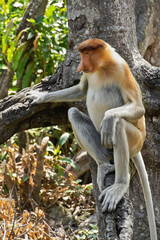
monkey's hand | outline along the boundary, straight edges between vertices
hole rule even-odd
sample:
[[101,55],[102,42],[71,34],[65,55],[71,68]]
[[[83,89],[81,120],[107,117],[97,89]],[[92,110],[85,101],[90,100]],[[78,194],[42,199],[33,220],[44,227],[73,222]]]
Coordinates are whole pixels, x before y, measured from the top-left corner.
[[26,100],[31,100],[32,102],[32,104],[39,104],[45,102],[45,99],[46,93],[42,92],[44,93],[38,91],[32,90],[28,93],[27,92]]
[[116,183],[103,190],[99,197],[99,201],[102,202],[102,212],[108,211],[109,212],[115,210],[118,203],[126,192],[127,192],[129,185],[130,184],[124,183]]
[[105,183],[105,178],[107,174],[112,173],[115,171],[115,168],[113,164],[107,163],[100,163],[102,164],[98,164],[97,180],[97,183],[100,191],[102,191],[104,189]]
[[103,145],[107,148],[111,149],[116,143],[115,142],[116,126],[116,125],[119,120],[119,118],[115,116],[111,115],[106,116],[108,115],[106,114],[101,124],[100,130],[101,136],[101,141],[102,145]]

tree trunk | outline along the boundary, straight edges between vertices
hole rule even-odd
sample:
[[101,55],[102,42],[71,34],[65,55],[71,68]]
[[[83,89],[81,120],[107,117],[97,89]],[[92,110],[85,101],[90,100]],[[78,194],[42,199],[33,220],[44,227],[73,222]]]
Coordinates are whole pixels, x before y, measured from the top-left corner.
[[[158,236],[160,236],[160,196],[158,187],[160,183],[160,152],[159,148],[160,140],[160,119],[159,115],[160,103],[160,68],[152,66],[143,59],[139,52],[137,45],[134,0],[120,0],[116,1],[110,0],[105,1],[99,0],[78,1],[68,0],[69,45],[65,60],[58,68],[54,76],[46,78],[39,84],[32,88],[41,91],[54,91],[74,85],[79,81],[80,76],[76,71],[79,60],[79,54],[77,50],[78,44],[82,41],[93,37],[100,38],[109,43],[124,57],[129,64],[134,75],[141,86],[146,113],[147,135],[145,143],[142,152],[148,173],[152,191],[158,231]],[[133,203],[133,207],[127,195],[122,199],[114,213],[102,215],[100,203],[97,201],[99,193],[96,183],[96,165],[91,159],[91,169],[94,185],[94,191],[97,208],[99,231],[99,238],[104,240],[127,239],[132,239],[132,230],[133,232],[133,239],[149,240],[149,230],[142,190],[139,179],[136,172],[132,178],[130,188],[130,198]],[[31,89],[27,88],[20,92],[15,96],[9,97],[1,101],[0,109],[1,111],[0,115],[1,123],[0,127],[1,143],[5,141],[15,133],[22,130],[34,127],[46,126],[60,123],[63,124],[67,123],[67,110],[72,106],[76,106],[85,112],[86,110],[84,102],[80,103],[63,103],[43,104],[36,106],[32,106],[30,102],[25,100],[25,93]],[[144,56],[149,42],[140,44],[139,45]],[[106,186],[114,181],[114,176],[110,175],[106,177]],[[149,22],[151,30],[152,26],[151,22],[153,17],[151,17]],[[150,34],[150,31],[146,31],[147,38]],[[133,208],[134,210],[134,229],[133,226]],[[139,42],[144,41],[140,35]],[[147,4],[144,13],[148,8]],[[139,7],[136,3],[136,9]],[[150,0],[151,5],[153,0]],[[138,23],[139,18],[136,18]],[[135,1],[139,3],[140,0]]]

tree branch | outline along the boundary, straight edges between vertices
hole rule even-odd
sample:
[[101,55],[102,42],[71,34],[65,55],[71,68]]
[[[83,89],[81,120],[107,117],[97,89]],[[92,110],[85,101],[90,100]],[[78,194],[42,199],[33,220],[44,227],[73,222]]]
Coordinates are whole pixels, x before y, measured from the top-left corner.
[[134,66],[132,69],[132,71],[136,79],[139,83],[141,87],[143,96],[143,101],[146,111],[147,115],[152,116],[157,116],[159,115],[160,103],[160,67],[157,67],[153,66],[147,62],[145,60],[140,54],[136,54],[135,57],[134,62]]
[[[97,184],[97,166],[94,160],[90,157],[89,158],[92,179],[94,187],[93,191],[96,204],[97,208],[97,215],[99,227],[99,239],[102,240],[106,239],[109,240],[113,240],[117,239],[124,240],[130,240],[132,239],[133,231],[133,207],[132,203],[127,194],[123,197],[121,201],[119,202],[115,211],[111,213],[106,212],[102,214],[101,208],[101,204],[98,200],[99,194],[99,190]],[[105,187],[108,187],[114,183],[115,176],[112,172],[106,176],[105,181]]]
[[28,27],[32,24],[28,22],[28,19],[32,19],[36,20],[38,17],[43,16],[43,15],[45,11],[46,6],[48,2],[48,0],[32,0],[28,6],[20,23],[18,27],[17,28],[16,34],[17,36],[19,32]]

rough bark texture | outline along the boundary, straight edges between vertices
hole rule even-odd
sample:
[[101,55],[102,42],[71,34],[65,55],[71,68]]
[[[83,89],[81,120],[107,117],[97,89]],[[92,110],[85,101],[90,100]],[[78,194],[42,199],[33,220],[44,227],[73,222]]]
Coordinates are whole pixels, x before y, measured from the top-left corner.
[[8,69],[4,71],[0,77],[0,99],[1,99],[7,96],[8,92],[8,90],[11,86],[13,77],[13,72],[9,69]]
[[160,66],[160,17],[159,13],[160,11],[160,7],[159,0],[147,0],[139,1],[141,0],[136,0],[136,6],[135,10],[136,16],[137,36],[138,40],[138,44],[140,52],[144,58],[152,64],[156,66]]
[[[32,87],[40,91],[52,91],[65,88],[71,86],[79,81],[80,76],[76,71],[79,59],[79,55],[77,49],[77,45],[82,41],[92,37],[96,37],[101,38],[112,45],[128,62],[137,80],[141,85],[146,112],[147,131],[147,135],[143,150],[143,155],[149,176],[152,190],[158,231],[158,236],[160,236],[160,196],[159,192],[160,176],[160,152],[159,148],[160,138],[160,119],[159,115],[160,103],[160,68],[153,67],[142,58],[138,51],[137,44],[135,16],[136,11],[137,30],[137,34],[144,33],[138,37],[140,51],[144,56],[148,50],[151,37],[151,29],[156,34],[156,23],[159,22],[158,8],[154,8],[153,1],[142,0],[145,2],[143,10],[143,19],[146,21],[145,28],[140,29],[141,21],[140,0],[136,0],[136,8],[134,8],[134,0],[120,0],[116,1],[110,0],[105,1],[99,0],[68,0],[69,41],[69,48],[65,60],[57,70],[54,76],[46,78],[39,85]],[[117,209],[114,213],[102,215],[100,203],[97,201],[99,193],[96,184],[96,164],[91,159],[91,171],[93,176],[95,200],[96,200],[100,239],[114,240],[117,239],[132,239],[132,230],[133,232],[133,239],[149,240],[149,230],[142,190],[138,176],[135,173],[132,179],[130,189],[130,198],[133,203],[133,208],[129,199],[126,195],[119,204]],[[74,105],[85,111],[84,103],[60,104],[43,104],[36,106],[32,106],[30,102],[25,100],[25,95],[29,88],[22,91],[15,96],[6,98],[0,102],[0,119],[1,123],[0,127],[1,143],[5,141],[16,132],[33,127],[46,126],[60,123],[64,125],[67,121],[67,112],[68,108]],[[150,51],[152,57],[154,47],[158,47],[159,42],[155,40]],[[106,185],[113,181],[114,176],[106,176]],[[151,14],[155,10],[157,18]],[[134,208],[134,230],[133,227],[133,210]],[[158,51],[156,51],[156,56],[158,60]],[[159,0],[154,0],[157,5]]]
[[[133,233],[133,221],[134,223],[133,214],[133,208],[131,200],[129,199],[127,193],[122,199],[117,206],[117,210],[111,213],[106,213],[102,214],[101,209],[101,205],[99,201],[98,200],[99,194],[99,190],[97,184],[97,167],[95,161],[90,157],[89,157],[91,173],[92,177],[93,184],[94,186],[93,191],[97,209],[97,218],[99,230],[99,239],[102,240],[117,240],[119,239],[124,240],[128,240],[132,239]],[[114,183],[114,174],[108,174],[106,177],[105,182],[105,186],[107,187]]]

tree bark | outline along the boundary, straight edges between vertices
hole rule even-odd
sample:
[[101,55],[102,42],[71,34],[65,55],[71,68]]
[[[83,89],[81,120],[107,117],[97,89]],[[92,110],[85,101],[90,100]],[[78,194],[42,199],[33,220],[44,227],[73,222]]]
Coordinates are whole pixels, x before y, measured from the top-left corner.
[[[158,187],[160,183],[160,152],[159,148],[160,140],[160,119],[159,115],[160,103],[160,68],[152,66],[143,59],[138,50],[137,41],[134,0],[120,0],[116,1],[110,0],[105,1],[99,0],[78,1],[68,0],[69,45],[65,60],[58,68],[54,76],[45,78],[41,83],[32,88],[41,91],[54,91],[74,85],[79,81],[80,76],[76,71],[79,60],[79,55],[77,49],[78,44],[82,41],[94,37],[101,38],[112,45],[126,60],[129,64],[134,75],[141,86],[146,113],[147,135],[143,150],[142,152],[148,173],[152,191],[158,231],[158,236],[160,236],[160,196]],[[97,201],[99,193],[96,183],[96,164],[91,159],[91,169],[94,185],[94,192],[97,209],[98,222],[99,228],[99,238],[104,240],[127,239],[132,239],[132,231],[133,233],[133,239],[139,239],[144,240],[149,239],[149,230],[142,190],[137,173],[133,175],[130,187],[130,200],[132,198],[133,206],[127,195],[122,199],[114,213],[102,215],[100,203]],[[86,111],[84,103],[64,103],[42,104],[34,106],[24,97],[31,88],[27,88],[15,95],[0,101],[0,124],[1,144],[15,133],[22,130],[34,127],[46,126],[56,124],[67,124],[67,111],[72,106],[78,106],[79,109]],[[110,175],[106,177],[106,186],[114,181],[114,176]],[[139,44],[142,53],[144,49],[147,49],[145,44]],[[134,230],[133,227],[133,208],[134,210]]]
[[26,28],[31,26],[31,23],[29,23],[28,19],[32,19],[36,20],[38,17],[43,16],[46,8],[46,6],[48,2],[48,0],[32,0],[28,6],[21,21],[21,22],[18,27],[16,32],[17,36],[19,32]]
[[9,88],[11,87],[13,76],[14,75],[12,71],[11,72],[11,68],[10,70],[9,68],[5,70],[0,77],[0,99],[1,99],[7,96]]

